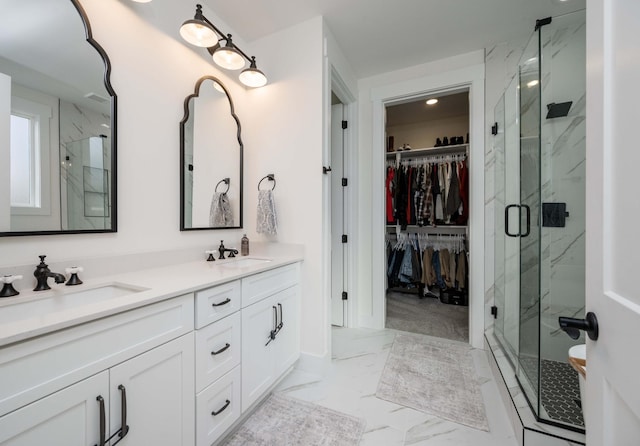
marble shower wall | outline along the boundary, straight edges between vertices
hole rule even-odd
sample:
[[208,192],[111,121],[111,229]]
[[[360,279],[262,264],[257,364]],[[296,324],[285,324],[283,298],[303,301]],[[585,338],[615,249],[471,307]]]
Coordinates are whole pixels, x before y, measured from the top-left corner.
[[106,229],[110,228],[111,203],[110,190],[112,178],[111,173],[111,120],[109,115],[61,100],[60,105],[61,193],[62,223],[64,229],[80,230],[87,229]]
[[[573,345],[584,342],[584,335],[575,342],[558,328],[558,316],[584,317],[585,305],[585,192],[586,110],[585,105],[586,83],[586,13],[581,11],[553,19],[552,23],[541,28],[542,56],[542,82],[541,171],[543,203],[566,203],[569,214],[564,228],[543,227],[541,235],[541,358],[566,362],[568,349]],[[548,103],[573,102],[567,117],[545,119]]]

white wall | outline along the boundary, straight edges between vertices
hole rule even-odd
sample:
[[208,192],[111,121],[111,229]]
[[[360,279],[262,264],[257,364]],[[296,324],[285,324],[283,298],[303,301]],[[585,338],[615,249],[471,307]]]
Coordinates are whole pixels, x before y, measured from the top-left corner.
[[484,51],[481,50],[388,73],[359,81],[359,181],[358,212],[361,217],[358,227],[358,279],[360,322],[362,326],[381,327],[384,323],[384,253],[383,184],[384,154],[383,103],[385,99],[399,99],[422,95],[430,91],[441,91],[457,87],[470,89],[470,222],[470,286],[471,290],[470,307],[470,328],[472,345],[481,347],[483,327],[482,312],[484,250],[483,246],[484,124]]
[[246,228],[250,239],[267,241],[267,237],[255,234],[257,186],[259,180],[270,172],[276,175],[275,197],[278,221],[278,235],[274,239],[280,242],[304,244],[305,260],[302,266],[302,292],[301,347],[303,354],[319,358],[327,357],[329,324],[325,298],[322,293],[322,224],[323,220],[322,197],[322,155],[324,126],[323,111],[323,22],[321,17],[317,17],[254,42],[255,53],[260,55],[258,65],[268,76],[269,84],[262,88],[248,91],[247,98],[250,104],[247,114],[247,129],[245,144],[245,172]]
[[0,163],[0,229],[6,228],[10,227],[11,206],[10,191],[10,131],[11,109],[11,77],[0,72],[0,155],[5,162]]
[[[197,79],[206,73],[220,78],[231,92],[238,116],[243,123],[247,120],[246,90],[204,58],[205,51],[191,48],[178,39],[178,28],[183,21],[194,13],[194,4],[181,2],[140,4],[110,0],[82,0],[83,5],[90,19],[94,37],[108,53],[112,66],[112,84],[118,96],[118,233],[0,238],[0,268],[18,264],[37,264],[37,254],[47,254],[49,261],[71,261],[81,263],[81,259],[106,255],[163,250],[193,246],[203,250],[216,246],[224,238],[227,246],[239,245],[242,230],[179,232],[179,123],[182,118],[184,98],[192,92]],[[159,30],[148,22],[154,22],[172,29],[173,34]],[[206,11],[207,16],[214,20],[210,12]]]

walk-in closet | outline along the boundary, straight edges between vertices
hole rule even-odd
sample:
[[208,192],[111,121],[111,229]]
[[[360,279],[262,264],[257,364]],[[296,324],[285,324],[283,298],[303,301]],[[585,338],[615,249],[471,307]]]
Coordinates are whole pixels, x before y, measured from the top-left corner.
[[468,306],[469,298],[468,230],[469,212],[469,99],[468,90],[454,93],[436,94],[386,106],[386,127],[385,210],[386,232],[385,236],[386,258],[386,327],[466,342],[469,338]]

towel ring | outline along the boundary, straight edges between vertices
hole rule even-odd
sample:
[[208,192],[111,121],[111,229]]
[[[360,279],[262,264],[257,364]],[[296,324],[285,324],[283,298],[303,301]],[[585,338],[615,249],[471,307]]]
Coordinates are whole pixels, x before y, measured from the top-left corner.
[[223,192],[221,193],[226,193],[229,191],[230,185],[230,178],[225,178],[218,182],[215,188],[215,192],[218,192],[218,187],[221,183],[225,183],[227,185],[227,189]]
[[260,186],[262,182],[266,179],[270,181],[273,181],[273,186],[271,190],[274,190],[276,186],[275,174],[268,174],[259,181],[258,185],[258,189],[260,192]]

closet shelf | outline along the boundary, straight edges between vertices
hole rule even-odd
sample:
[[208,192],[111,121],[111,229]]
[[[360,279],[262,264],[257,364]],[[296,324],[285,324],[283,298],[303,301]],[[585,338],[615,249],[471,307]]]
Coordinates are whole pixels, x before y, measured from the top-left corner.
[[406,157],[417,156],[434,155],[454,153],[455,154],[459,153],[466,152],[470,144],[461,144],[459,145],[452,145],[436,147],[413,149],[403,151],[399,151],[387,152],[386,155],[389,159],[399,154],[401,158]]

